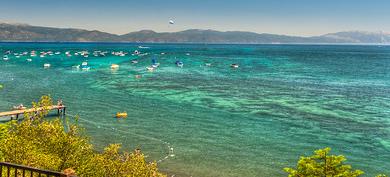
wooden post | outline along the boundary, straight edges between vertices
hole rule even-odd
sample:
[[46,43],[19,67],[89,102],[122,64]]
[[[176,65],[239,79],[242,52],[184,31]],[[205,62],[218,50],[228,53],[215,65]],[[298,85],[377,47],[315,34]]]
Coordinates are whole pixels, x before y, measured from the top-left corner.
[[18,120],[19,114],[16,114],[16,120]]
[[63,107],[63,115],[65,115],[65,113],[66,107]]

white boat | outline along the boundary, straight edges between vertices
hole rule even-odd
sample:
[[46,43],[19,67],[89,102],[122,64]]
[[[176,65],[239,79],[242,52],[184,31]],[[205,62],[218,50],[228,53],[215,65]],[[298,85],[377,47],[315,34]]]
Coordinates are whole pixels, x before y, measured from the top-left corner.
[[137,64],[138,62],[138,60],[132,60],[131,63],[133,64]]
[[90,70],[90,67],[89,67],[87,62],[82,62],[81,67],[81,69],[85,71]]
[[132,53],[135,55],[139,55],[141,53],[137,50],[136,50]]
[[8,61],[9,59],[7,55],[4,55],[3,58],[4,61]]
[[205,63],[205,67],[206,66],[210,67],[211,65],[211,63]]
[[154,71],[155,69],[155,67],[151,66],[145,68],[149,71]]
[[31,62],[33,60],[29,58],[27,59],[26,60],[26,61]]
[[50,68],[51,66],[51,64],[47,63],[45,63],[44,66],[44,68]]
[[231,64],[231,67],[234,68],[238,68],[240,66],[237,64]]

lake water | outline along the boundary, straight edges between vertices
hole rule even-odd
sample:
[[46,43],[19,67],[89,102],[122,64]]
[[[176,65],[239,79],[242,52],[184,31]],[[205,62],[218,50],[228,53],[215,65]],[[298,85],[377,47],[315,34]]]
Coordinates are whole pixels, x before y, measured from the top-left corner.
[[[28,105],[42,95],[49,94],[55,99],[62,98],[69,115],[81,115],[80,123],[92,137],[93,142],[99,150],[109,143],[121,143],[126,150],[141,148],[150,160],[159,161],[159,168],[164,172],[178,176],[224,177],[249,176],[267,177],[272,176],[287,176],[283,171],[283,167],[293,167],[300,155],[309,155],[318,148],[331,147],[334,153],[345,155],[352,166],[366,172],[365,177],[381,173],[390,173],[390,46],[342,46],[320,45],[215,45],[143,44],[146,48],[138,48],[138,44],[101,44],[87,43],[83,44],[61,43],[0,43],[0,52],[11,51],[8,61],[0,60],[0,84],[4,85],[0,92],[0,110],[5,111],[20,103]],[[148,54],[143,56],[129,55],[122,57],[109,54],[104,57],[94,57],[92,51],[123,52],[132,53],[135,49]],[[20,53],[31,50],[61,52],[61,54],[42,57],[22,56],[18,58],[12,53]],[[88,72],[75,69],[71,66],[78,65],[87,60],[91,68]],[[146,67],[151,65],[152,58],[156,58],[160,65],[154,72],[147,71]],[[128,118],[121,120],[113,118],[115,112],[128,112]],[[90,51],[89,57],[75,56],[74,52],[83,50]],[[110,70],[111,63],[120,65],[119,70]],[[175,65],[177,59],[185,63],[182,68]],[[42,68],[44,63],[50,63],[51,67],[47,69]],[[233,63],[239,64],[240,68],[230,68]],[[67,57],[64,53],[69,50],[73,57]],[[140,63],[134,64],[129,61],[136,59]],[[26,58],[31,58],[32,62],[27,62]]]

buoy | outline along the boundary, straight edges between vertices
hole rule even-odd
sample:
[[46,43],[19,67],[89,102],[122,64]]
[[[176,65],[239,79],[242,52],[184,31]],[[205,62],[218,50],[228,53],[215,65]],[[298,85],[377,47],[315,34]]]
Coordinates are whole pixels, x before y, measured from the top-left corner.
[[126,118],[127,116],[127,112],[120,112],[116,113],[116,118]]
[[116,70],[114,69],[119,69],[119,65],[115,64],[112,64],[111,67],[111,69]]

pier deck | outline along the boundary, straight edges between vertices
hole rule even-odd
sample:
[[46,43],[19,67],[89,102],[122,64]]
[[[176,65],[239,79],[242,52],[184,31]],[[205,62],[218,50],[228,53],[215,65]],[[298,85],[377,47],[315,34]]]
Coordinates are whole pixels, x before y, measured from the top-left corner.
[[36,109],[32,108],[19,110],[16,110],[4,112],[0,112],[0,117],[9,116],[16,116],[17,120],[20,114],[28,113],[40,111],[46,109],[50,111],[53,110],[57,110],[59,115],[61,110],[64,115],[65,115],[65,112],[66,106],[62,105],[51,105],[53,106],[49,106],[46,108],[40,108]]

